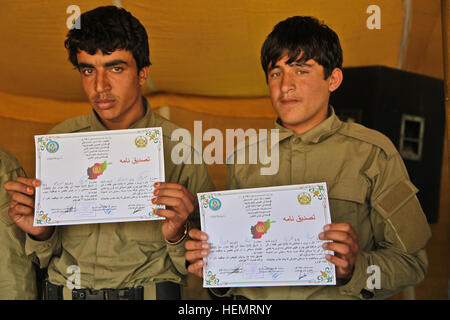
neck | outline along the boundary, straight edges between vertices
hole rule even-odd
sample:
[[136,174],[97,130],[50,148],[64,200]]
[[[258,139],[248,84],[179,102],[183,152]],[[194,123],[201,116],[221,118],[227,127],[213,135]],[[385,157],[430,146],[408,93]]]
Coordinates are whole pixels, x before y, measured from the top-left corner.
[[294,124],[284,123],[286,122],[281,121],[281,124],[286,128],[292,130],[295,134],[300,135],[314,128],[327,119],[328,115],[328,105],[327,107],[322,109],[311,118],[309,120],[302,123]]

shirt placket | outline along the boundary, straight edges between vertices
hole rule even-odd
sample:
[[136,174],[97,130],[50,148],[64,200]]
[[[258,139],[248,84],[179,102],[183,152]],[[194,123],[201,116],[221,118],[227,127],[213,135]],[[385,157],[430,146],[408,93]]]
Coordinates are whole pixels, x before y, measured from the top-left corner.
[[304,145],[300,137],[294,135],[290,137],[291,157],[291,179],[290,184],[300,184],[304,183],[305,179],[306,171],[306,155]]

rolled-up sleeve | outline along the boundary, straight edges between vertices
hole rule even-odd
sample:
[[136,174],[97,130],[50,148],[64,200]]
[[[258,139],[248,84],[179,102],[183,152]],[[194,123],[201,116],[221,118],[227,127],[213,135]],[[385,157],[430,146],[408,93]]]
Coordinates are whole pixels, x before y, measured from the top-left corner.
[[44,268],[48,267],[50,261],[54,255],[61,255],[61,246],[60,233],[58,228],[55,228],[53,233],[51,237],[44,241],[40,241],[33,239],[30,235],[26,234],[25,247],[25,251],[28,256],[33,259],[34,262],[40,266],[40,268]]

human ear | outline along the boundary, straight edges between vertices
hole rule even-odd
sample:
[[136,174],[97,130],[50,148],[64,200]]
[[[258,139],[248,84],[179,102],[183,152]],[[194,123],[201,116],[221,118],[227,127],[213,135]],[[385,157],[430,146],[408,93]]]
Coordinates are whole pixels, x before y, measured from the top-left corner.
[[330,93],[338,89],[343,80],[343,73],[341,69],[339,68],[335,68],[328,79],[329,83],[329,91]]
[[139,79],[139,85],[142,86],[144,85],[147,79],[149,71],[150,66],[148,66],[141,68],[138,75]]

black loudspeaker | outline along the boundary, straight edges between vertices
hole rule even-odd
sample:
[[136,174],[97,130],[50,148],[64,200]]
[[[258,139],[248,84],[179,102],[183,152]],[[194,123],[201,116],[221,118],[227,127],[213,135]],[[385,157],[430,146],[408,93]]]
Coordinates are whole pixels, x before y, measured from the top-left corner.
[[381,66],[360,67],[344,68],[344,79],[339,89],[330,96],[330,103],[335,109],[336,113],[342,120],[358,122],[367,127],[380,131],[390,138],[401,154],[413,184],[419,189],[418,198],[427,217],[429,223],[438,223],[440,189],[445,123],[444,85],[443,80],[390,68]]

